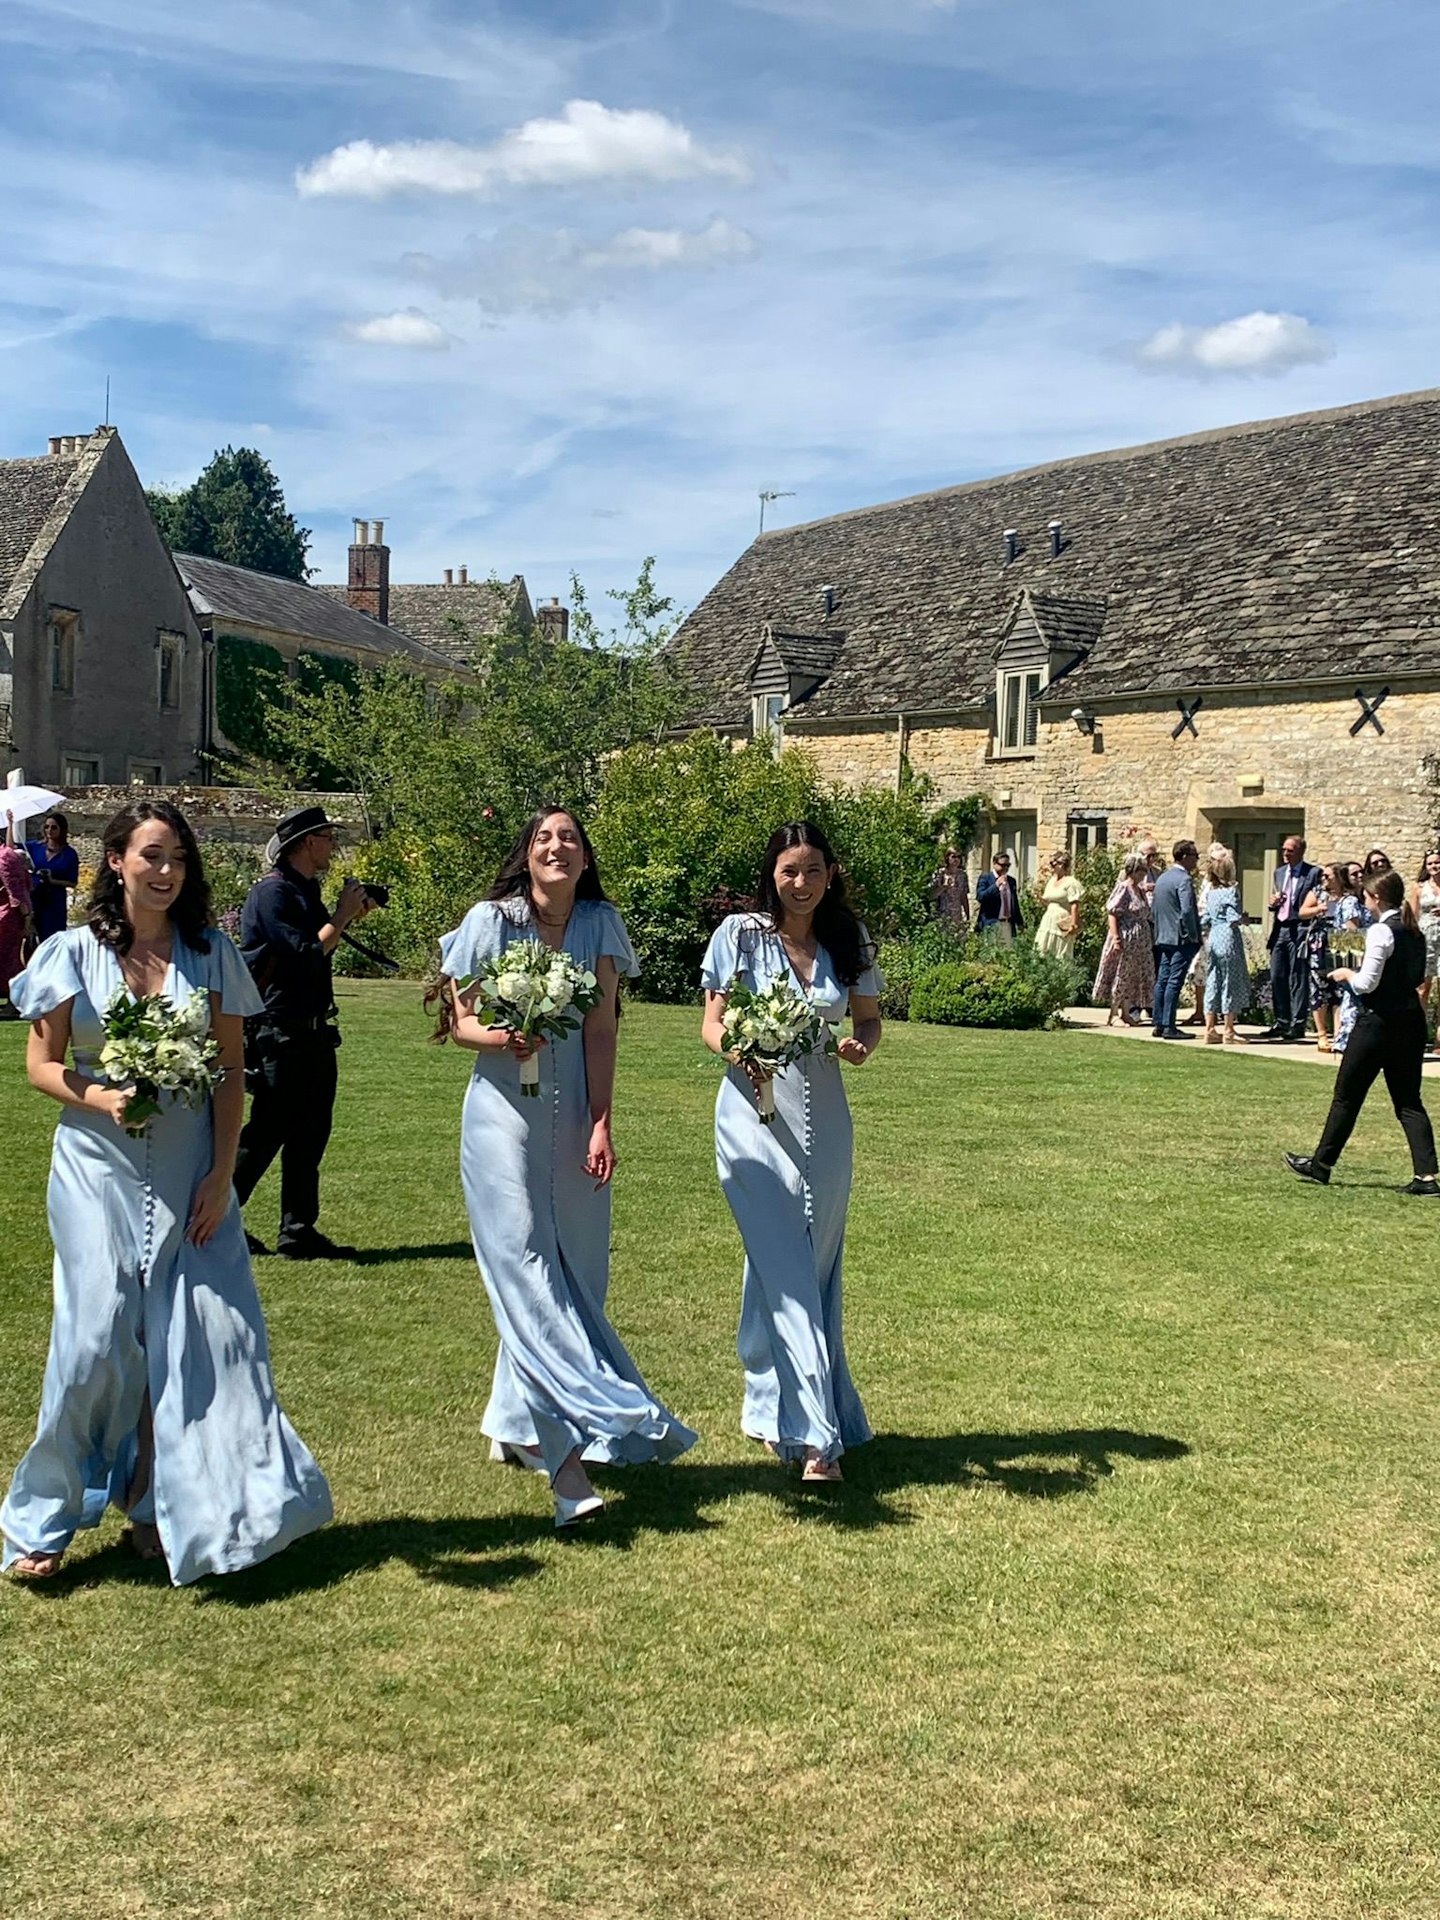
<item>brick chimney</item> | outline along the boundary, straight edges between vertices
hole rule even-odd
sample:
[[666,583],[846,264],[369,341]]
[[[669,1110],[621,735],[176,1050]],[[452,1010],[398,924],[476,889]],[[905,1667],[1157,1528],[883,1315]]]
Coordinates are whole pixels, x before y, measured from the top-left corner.
[[541,602],[536,611],[536,619],[542,634],[546,637],[564,644],[568,640],[569,622],[569,609],[560,602],[559,597],[553,597],[547,602]]
[[384,543],[384,521],[354,521],[354,539],[348,551],[347,601],[349,606],[389,625],[390,550]]

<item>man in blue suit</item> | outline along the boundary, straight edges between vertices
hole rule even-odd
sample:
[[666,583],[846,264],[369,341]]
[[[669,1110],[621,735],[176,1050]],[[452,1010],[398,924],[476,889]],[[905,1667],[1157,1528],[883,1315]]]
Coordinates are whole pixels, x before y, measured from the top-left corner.
[[1157,969],[1152,1031],[1153,1037],[1171,1040],[1191,1038],[1175,1025],[1181,987],[1202,941],[1193,877],[1198,861],[1198,850],[1193,840],[1181,839],[1172,848],[1172,863],[1156,879],[1152,901]]
[[1276,871],[1269,903],[1272,919],[1268,940],[1274,1025],[1262,1039],[1273,1041],[1304,1041],[1309,1010],[1309,971],[1305,926],[1299,916],[1301,905],[1321,883],[1321,868],[1305,860],[1306,841],[1294,834],[1282,844],[1282,864]]
[[1024,925],[1018,890],[1010,871],[1010,856],[1001,850],[992,861],[993,872],[980,875],[975,892],[977,932],[1003,944],[1011,944]]

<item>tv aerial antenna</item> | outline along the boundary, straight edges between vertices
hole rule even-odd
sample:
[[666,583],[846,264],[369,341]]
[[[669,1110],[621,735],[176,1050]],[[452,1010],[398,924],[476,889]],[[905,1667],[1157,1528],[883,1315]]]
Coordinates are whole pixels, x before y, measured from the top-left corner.
[[796,497],[793,490],[761,490],[758,495],[759,505],[759,533],[764,534],[766,506],[782,498]]

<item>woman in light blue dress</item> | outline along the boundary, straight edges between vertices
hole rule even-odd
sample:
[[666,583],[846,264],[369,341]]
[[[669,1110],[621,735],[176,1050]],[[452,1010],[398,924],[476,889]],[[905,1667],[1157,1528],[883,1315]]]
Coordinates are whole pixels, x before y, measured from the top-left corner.
[[775,1123],[761,1124],[754,1077],[732,1061],[716,1099],[716,1145],[719,1180],[742,1237],[746,1254],[738,1344],[746,1381],[741,1430],[788,1461],[801,1461],[807,1482],[838,1481],[840,1454],[872,1436],[849,1370],[843,1341],[841,1265],[852,1169],[853,1133],[839,1062],[862,1066],[881,1041],[878,997],[884,985],[866,930],[851,911],[830,845],[817,827],[799,821],[778,829],[767,846],[757,887],[758,912],[728,916],[712,937],[701,971],[707,999],[702,1034],[710,1049],[725,1057],[723,1023],[730,987],[737,981],[753,991],[787,978],[833,1028],[850,1015],[854,1034],[783,1069],[773,1079]]
[[[571,813],[548,808],[529,820],[490,893],[441,944],[441,1019],[436,1038],[452,1038],[477,1056],[462,1111],[461,1170],[476,1257],[494,1314],[500,1342],[491,1396],[482,1421],[493,1456],[547,1475],[552,1487],[557,1528],[592,1517],[603,1509],[583,1463],[621,1464],[671,1459],[691,1447],[697,1436],[654,1398],[606,1316],[614,1149],[611,1128],[620,971],[632,977],[640,971],[620,916],[603,895],[587,835]],[[488,962],[513,944],[537,939],[597,975],[602,1000],[578,1029],[548,1043],[525,1040],[476,1016],[473,984]],[[520,1061],[538,1053],[539,1098],[521,1097]]]
[[[88,925],[52,935],[15,983],[16,1005],[33,1025],[26,1062],[32,1084],[62,1104],[48,1192],[54,1250],[54,1315],[36,1439],[16,1471],[0,1514],[5,1566],[31,1581],[53,1576],[77,1529],[98,1524],[108,1502],[130,1514],[130,1542],[144,1558],[163,1557],[175,1585],[251,1566],[328,1521],[332,1510],[327,1482],[276,1402],[263,1319],[231,1181],[243,1105],[241,1017],[260,1011],[260,998],[236,949],[210,922],[209,895],[195,838],[183,815],[168,805],[138,803],[109,822]],[[122,1130],[128,1092],[101,1084],[97,1071],[105,1010],[122,986],[135,994],[166,993],[177,1007],[198,989],[208,992],[226,1080],[202,1110],[169,1104],[137,1138]]]
[[1233,856],[1224,848],[1210,856],[1201,914],[1201,928],[1208,936],[1209,946],[1204,991],[1205,1038],[1208,1044],[1222,1044],[1220,1024],[1223,1020],[1223,1044],[1243,1044],[1245,1038],[1236,1032],[1236,1020],[1248,1005],[1250,989],[1248,964],[1243,935],[1243,917]]

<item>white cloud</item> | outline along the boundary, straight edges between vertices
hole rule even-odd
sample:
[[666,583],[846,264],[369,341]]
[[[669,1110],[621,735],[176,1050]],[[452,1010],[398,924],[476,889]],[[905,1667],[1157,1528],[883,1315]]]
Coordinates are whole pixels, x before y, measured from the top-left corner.
[[753,257],[757,245],[750,234],[719,216],[702,230],[629,228],[582,256],[584,265],[594,268],[640,269],[697,268]]
[[449,347],[450,337],[440,325],[417,308],[411,307],[362,321],[348,324],[345,330],[353,338],[366,344],[425,350],[439,350]]
[[379,146],[364,139],[340,146],[295,174],[301,195],[379,198],[405,191],[489,197],[503,187],[578,186],[600,181],[673,182],[710,176],[742,183],[751,179],[750,168],[739,155],[705,149],[682,124],[649,109],[615,110],[593,101],[571,100],[558,118],[534,118],[488,145],[472,145],[450,140],[411,141]]
[[1304,317],[1294,314],[1257,311],[1203,329],[1176,323],[1161,328],[1139,348],[1138,357],[1142,365],[1196,374],[1229,374],[1277,376],[1303,365],[1318,364],[1333,358],[1335,349],[1325,335]]

